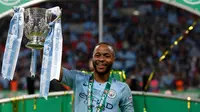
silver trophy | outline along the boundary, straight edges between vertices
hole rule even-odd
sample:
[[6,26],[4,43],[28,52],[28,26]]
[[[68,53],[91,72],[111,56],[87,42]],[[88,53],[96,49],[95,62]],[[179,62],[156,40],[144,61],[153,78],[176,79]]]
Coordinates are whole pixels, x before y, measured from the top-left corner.
[[31,75],[31,76],[35,76],[36,72],[37,53],[37,49],[44,49],[42,63],[40,87],[40,96],[47,98],[49,90],[49,85],[51,80],[54,79],[59,79],[60,73],[61,64],[62,50],[62,45],[63,39],[62,39],[61,16],[61,9],[57,6],[52,8],[47,9],[41,8],[29,8],[24,10],[24,8],[18,7],[14,7],[14,14],[10,22],[10,26],[8,31],[7,42],[6,40],[5,50],[3,58],[2,69],[1,74],[2,72],[3,77],[9,79],[7,80],[12,80],[14,75],[21,44],[23,35],[23,32],[25,32],[25,36],[29,39],[29,41],[26,46],[32,50],[31,65],[30,69]]
[[33,49],[42,49],[44,45],[44,41],[48,33],[49,29],[48,23],[50,23],[51,22],[52,14],[50,11],[44,8],[29,8],[25,10],[24,15],[24,28],[25,36],[30,40],[26,45],[26,47]]

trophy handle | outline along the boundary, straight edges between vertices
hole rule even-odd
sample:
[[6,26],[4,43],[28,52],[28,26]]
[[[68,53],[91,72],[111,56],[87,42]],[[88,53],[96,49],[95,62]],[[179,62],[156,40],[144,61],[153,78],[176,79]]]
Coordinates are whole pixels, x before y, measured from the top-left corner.
[[61,15],[62,9],[59,8],[59,7],[56,7],[48,9],[49,10],[46,12],[50,12],[53,16],[56,16],[55,19],[52,20],[52,23],[56,21],[61,18]]

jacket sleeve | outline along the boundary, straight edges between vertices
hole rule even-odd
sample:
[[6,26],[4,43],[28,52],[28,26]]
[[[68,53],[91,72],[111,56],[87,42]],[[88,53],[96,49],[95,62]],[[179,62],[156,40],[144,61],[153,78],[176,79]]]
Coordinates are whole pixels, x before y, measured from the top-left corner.
[[78,73],[78,71],[74,70],[69,70],[65,68],[63,68],[63,73],[61,83],[62,83],[68,86],[73,89],[75,85],[76,78]]
[[133,101],[131,91],[128,85],[126,84],[124,85],[126,85],[122,92],[122,97],[120,101],[119,105],[121,112],[134,112]]

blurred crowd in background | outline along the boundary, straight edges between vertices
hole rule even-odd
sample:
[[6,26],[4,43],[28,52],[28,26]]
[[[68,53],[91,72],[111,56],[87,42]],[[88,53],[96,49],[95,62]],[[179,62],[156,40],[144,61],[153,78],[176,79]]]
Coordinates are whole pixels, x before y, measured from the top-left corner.
[[[129,0],[104,0],[103,37],[103,41],[111,43],[116,47],[116,60],[113,66],[113,69],[120,70],[124,70],[126,74],[127,80],[126,82],[130,85],[131,89],[138,91],[142,90],[143,82],[144,78],[149,76],[152,71],[155,70],[155,74],[150,84],[150,87],[148,91],[157,92],[161,90],[174,90],[183,91],[189,89],[196,89],[200,88],[200,37],[199,39],[200,31],[200,26],[198,22],[195,27],[177,46],[170,50],[170,45],[183,34],[188,27],[191,26],[194,21],[198,21],[198,17],[184,10],[162,3],[155,1],[144,2]],[[48,8],[55,6],[60,6],[62,9],[62,27],[64,43],[63,44],[63,56],[62,60],[63,66],[69,69],[89,70],[88,64],[91,57],[93,48],[98,41],[98,1],[90,0],[80,0],[76,1],[50,2],[35,5],[33,6]],[[24,36],[20,51],[14,79],[18,82],[17,90],[27,90],[27,77],[30,77],[31,50],[25,47],[25,46],[28,41]],[[12,15],[11,15],[1,19],[0,26],[1,33],[0,34],[0,62],[2,62],[9,24]],[[5,90],[10,90],[10,83],[8,80],[4,80],[1,75],[0,80],[0,89]],[[37,73],[35,79],[35,85],[36,89],[39,89],[39,84],[41,64],[38,59]],[[159,63],[159,59],[166,50],[170,51],[166,58]],[[39,50],[38,52],[38,57],[39,59]]]

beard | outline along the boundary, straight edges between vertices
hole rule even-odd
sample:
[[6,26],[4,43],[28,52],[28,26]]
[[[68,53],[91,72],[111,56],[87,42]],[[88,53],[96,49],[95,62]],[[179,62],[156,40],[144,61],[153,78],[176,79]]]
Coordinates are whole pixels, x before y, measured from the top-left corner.
[[101,75],[105,75],[105,74],[109,73],[112,68],[112,64],[106,64],[106,70],[105,70],[102,72],[98,71],[98,70],[96,66],[97,66],[97,63],[93,61],[93,65],[95,72],[96,72]]

